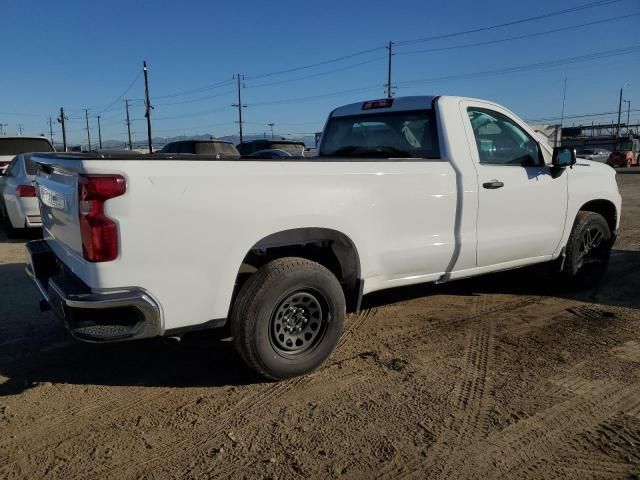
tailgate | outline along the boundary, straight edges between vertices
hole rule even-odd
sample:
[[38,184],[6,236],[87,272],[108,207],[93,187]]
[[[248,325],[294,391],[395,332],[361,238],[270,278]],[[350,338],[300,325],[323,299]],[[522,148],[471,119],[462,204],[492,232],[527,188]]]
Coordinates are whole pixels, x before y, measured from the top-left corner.
[[42,220],[44,237],[48,244],[67,265],[73,269],[74,264],[84,264],[78,206],[78,170],[81,164],[81,160],[33,156],[32,160],[40,166],[36,180],[36,189],[39,200]]

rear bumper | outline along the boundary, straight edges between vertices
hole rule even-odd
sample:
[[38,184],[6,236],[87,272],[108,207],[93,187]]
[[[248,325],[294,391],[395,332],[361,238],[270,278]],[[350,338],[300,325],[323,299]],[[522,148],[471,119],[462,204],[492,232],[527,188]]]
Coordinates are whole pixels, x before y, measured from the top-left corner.
[[103,343],[159,336],[162,332],[160,308],[147,292],[139,288],[126,288],[113,291],[97,293],[75,276],[60,262],[44,240],[28,242],[26,246],[29,259],[26,271],[35,284],[44,300],[43,305],[52,309],[57,316],[61,318],[73,336],[83,341]]

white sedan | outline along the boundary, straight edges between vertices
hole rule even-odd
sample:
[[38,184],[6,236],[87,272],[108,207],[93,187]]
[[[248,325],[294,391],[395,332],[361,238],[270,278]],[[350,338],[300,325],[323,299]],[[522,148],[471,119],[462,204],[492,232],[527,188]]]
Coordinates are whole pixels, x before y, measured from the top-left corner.
[[8,235],[13,236],[19,229],[28,228],[40,228],[42,225],[39,207],[35,187],[36,166],[31,161],[31,154],[16,155],[0,178],[0,214],[3,218]]

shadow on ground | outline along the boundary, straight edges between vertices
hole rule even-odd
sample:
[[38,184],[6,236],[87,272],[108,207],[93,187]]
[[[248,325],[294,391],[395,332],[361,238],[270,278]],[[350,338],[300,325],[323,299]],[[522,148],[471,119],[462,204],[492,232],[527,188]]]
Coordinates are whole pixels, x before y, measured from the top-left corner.
[[[8,379],[0,385],[0,396],[17,394],[42,382],[75,384],[182,387],[236,385],[257,383],[263,381],[245,367],[229,342],[214,331],[191,334],[175,345],[159,339],[103,345],[87,344],[73,340],[59,322],[50,312],[42,313],[38,311],[38,294],[26,276],[23,264],[0,264],[0,374]],[[615,250],[613,253],[609,272],[599,287],[585,292],[571,293],[550,281],[550,277],[533,268],[497,274],[441,285],[431,285],[403,288],[376,293],[365,298],[363,307],[373,307],[431,295],[460,295],[499,294],[553,296],[575,299],[602,305],[640,308],[640,298],[637,294],[639,281],[633,277],[640,267],[640,252]]]
[[572,291],[562,284],[561,280],[548,272],[547,266],[526,268],[481,276],[439,285],[427,284],[376,292],[365,297],[362,307],[369,308],[431,295],[460,295],[467,296],[481,294],[504,294],[534,296],[553,296],[605,305],[640,309],[640,295],[637,294],[640,284],[637,273],[640,269],[640,251],[613,250],[608,272],[597,287],[581,292]]

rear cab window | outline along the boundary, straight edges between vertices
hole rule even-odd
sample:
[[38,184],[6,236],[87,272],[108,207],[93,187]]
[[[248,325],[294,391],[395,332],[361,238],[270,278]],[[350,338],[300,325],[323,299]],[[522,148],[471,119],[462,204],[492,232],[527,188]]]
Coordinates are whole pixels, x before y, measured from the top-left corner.
[[435,117],[432,109],[412,111],[382,112],[349,116],[332,117],[329,121],[324,133],[319,156],[324,157],[365,158],[430,159],[439,159],[440,155]]
[[15,155],[30,152],[52,152],[54,150],[49,141],[43,138],[4,138],[0,137],[0,155]]

